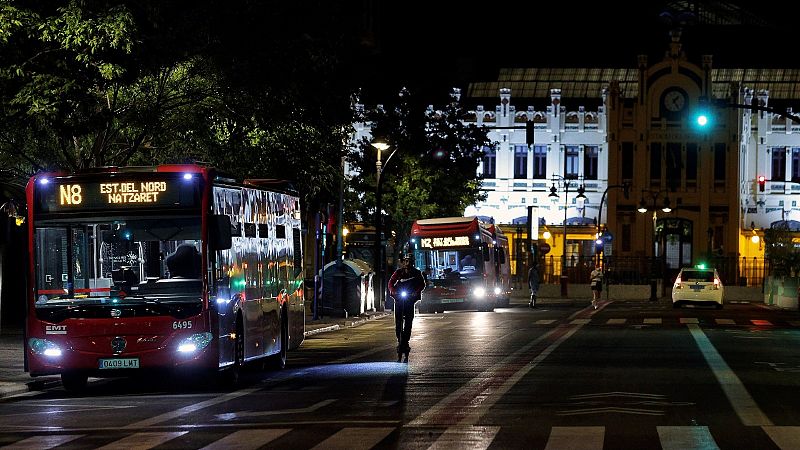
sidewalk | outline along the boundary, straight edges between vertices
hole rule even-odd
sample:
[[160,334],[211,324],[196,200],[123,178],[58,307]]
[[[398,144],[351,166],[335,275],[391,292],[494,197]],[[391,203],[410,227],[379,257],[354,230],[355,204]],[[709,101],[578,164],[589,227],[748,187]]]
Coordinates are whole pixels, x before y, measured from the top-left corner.
[[[60,376],[31,377],[24,369],[24,357],[23,334],[22,329],[15,329],[3,326],[0,330],[0,398],[34,390],[38,390],[55,385],[60,384]],[[305,331],[305,336],[358,326],[368,321],[391,315],[393,311],[368,312],[360,316],[345,318],[324,317],[314,321],[311,316],[306,316]]]

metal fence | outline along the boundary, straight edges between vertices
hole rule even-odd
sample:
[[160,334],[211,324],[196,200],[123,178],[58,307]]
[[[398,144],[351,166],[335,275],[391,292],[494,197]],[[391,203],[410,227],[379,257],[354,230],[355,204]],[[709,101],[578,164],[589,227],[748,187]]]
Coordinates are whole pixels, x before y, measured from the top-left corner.
[[[648,284],[654,279],[665,280],[667,285],[672,282],[677,274],[679,269],[669,269],[662,258],[642,257],[606,257],[605,262],[605,271],[606,281],[610,284],[621,284],[625,285]],[[770,261],[763,258],[713,257],[706,261],[707,266],[716,268],[724,285],[731,285],[753,287],[762,287],[766,278],[770,275]],[[594,256],[570,257],[565,261],[560,257],[549,256],[540,260],[540,271],[543,283],[558,284],[562,273],[566,274],[569,284],[589,284],[589,277],[596,260]],[[518,265],[514,283],[519,287],[527,286],[527,266],[523,263]]]

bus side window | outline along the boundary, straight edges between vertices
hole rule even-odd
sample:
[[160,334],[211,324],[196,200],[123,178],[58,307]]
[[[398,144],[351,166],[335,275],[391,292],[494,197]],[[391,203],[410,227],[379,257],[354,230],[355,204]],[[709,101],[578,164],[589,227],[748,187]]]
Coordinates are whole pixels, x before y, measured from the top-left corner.
[[232,248],[232,234],[231,229],[232,227],[230,219],[227,215],[211,215],[209,223],[209,244],[213,250],[226,250]]
[[483,257],[484,261],[490,261],[490,255],[489,248],[487,243],[483,243],[482,245],[482,249]]

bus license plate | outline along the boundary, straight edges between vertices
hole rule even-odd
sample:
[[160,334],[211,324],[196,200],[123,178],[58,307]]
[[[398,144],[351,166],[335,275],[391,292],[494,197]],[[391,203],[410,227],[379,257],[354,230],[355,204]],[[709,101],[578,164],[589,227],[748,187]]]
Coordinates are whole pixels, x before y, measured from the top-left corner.
[[115,358],[113,359],[99,359],[99,369],[139,369],[139,358]]
[[462,298],[447,298],[445,299],[441,299],[441,303],[454,303],[463,302],[464,299]]

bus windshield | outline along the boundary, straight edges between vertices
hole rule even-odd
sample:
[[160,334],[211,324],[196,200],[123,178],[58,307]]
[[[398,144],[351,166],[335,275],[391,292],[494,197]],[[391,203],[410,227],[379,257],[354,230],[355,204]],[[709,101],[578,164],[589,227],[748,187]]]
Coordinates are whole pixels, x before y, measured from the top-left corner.
[[188,218],[122,218],[62,223],[51,221],[37,224],[34,245],[36,284],[36,308],[43,308],[63,306],[97,304],[129,304],[149,301],[164,302],[202,302],[201,247],[201,230],[199,217]]
[[482,276],[484,270],[482,254],[480,248],[462,248],[460,249],[441,249],[423,250],[419,252],[417,262],[417,267],[425,273],[429,280],[452,280],[466,278],[470,278]]

